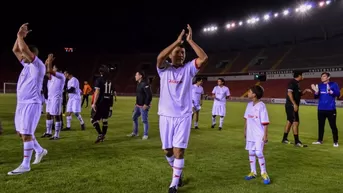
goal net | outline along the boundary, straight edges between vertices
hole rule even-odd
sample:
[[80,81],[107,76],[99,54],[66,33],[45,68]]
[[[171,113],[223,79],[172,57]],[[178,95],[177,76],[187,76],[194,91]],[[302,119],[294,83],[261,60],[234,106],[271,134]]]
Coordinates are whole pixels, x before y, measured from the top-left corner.
[[16,93],[16,91],[17,83],[4,82],[3,85],[3,93],[6,94],[12,93]]

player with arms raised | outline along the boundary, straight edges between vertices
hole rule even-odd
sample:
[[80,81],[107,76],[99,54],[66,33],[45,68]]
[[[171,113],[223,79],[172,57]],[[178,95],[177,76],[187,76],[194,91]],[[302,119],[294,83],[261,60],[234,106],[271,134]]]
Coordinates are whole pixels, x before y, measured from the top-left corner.
[[65,71],[64,74],[67,79],[68,79],[67,88],[68,97],[67,108],[66,118],[67,122],[66,128],[62,129],[65,130],[69,130],[71,129],[72,113],[74,113],[81,125],[81,129],[85,131],[85,125],[81,115],[81,91],[79,87],[79,83],[78,79],[73,76],[73,74],[68,71]]
[[[94,87],[95,89],[92,99],[91,122],[94,127],[98,133],[98,135],[97,139],[95,143],[103,142],[108,128],[108,122],[107,118],[112,116],[113,96],[113,94],[114,90],[111,82],[108,76],[110,71],[109,67],[105,65],[102,65],[99,69],[100,77],[96,79]],[[100,128],[99,121],[102,120],[103,125],[102,127],[102,131]]]
[[[172,181],[169,188],[169,193],[173,193],[177,192],[178,187],[183,185],[182,184],[181,176],[184,165],[184,151],[187,147],[192,123],[192,95],[191,91],[192,87],[192,80],[198,72],[202,65],[207,62],[208,58],[206,54],[192,39],[192,29],[188,24],[188,32],[186,40],[196,53],[198,57],[190,62],[183,64],[186,55],[185,50],[182,46],[185,31],[183,30],[176,41],[162,51],[157,58],[157,71],[160,77],[160,96],[158,110],[160,135],[162,143],[162,147],[166,154],[166,158],[173,170],[173,174]],[[171,59],[171,63],[165,62],[168,57]]]
[[33,151],[33,149],[36,153],[36,157],[33,164],[38,164],[47,153],[47,150],[41,147],[35,138],[35,133],[41,114],[42,105],[41,96],[41,92],[46,69],[44,63],[37,57],[38,53],[38,48],[31,46],[30,47],[25,43],[24,39],[30,31],[28,29],[28,23],[21,26],[17,34],[17,39],[14,45],[13,50],[14,53],[23,66],[23,68],[20,74],[17,86],[17,104],[15,114],[15,124],[16,130],[20,137],[22,137],[24,154],[22,163],[19,167],[12,171],[8,172],[8,175],[18,175],[30,171],[30,163]]
[[212,124],[211,128],[214,128],[216,124],[216,116],[220,116],[219,129],[220,130],[222,130],[223,125],[224,121],[224,118],[226,114],[226,105],[227,97],[230,97],[230,92],[229,88],[224,85],[225,83],[224,79],[223,78],[219,78],[217,81],[218,86],[215,86],[212,92],[212,96],[214,100],[212,111]]
[[[46,122],[46,131],[43,135],[42,137],[50,137],[50,140],[55,140],[59,139],[59,134],[61,130],[62,122],[61,123],[62,117],[61,115],[62,111],[62,102],[63,98],[62,95],[65,82],[65,77],[63,73],[58,72],[58,67],[57,69],[56,65],[52,66],[52,61],[53,63],[54,58],[53,54],[49,54],[48,58],[46,61],[47,71],[49,79],[47,84],[48,90],[48,100],[46,106],[47,119]],[[53,117],[55,120],[55,132],[54,136],[52,136]]]
[[245,133],[246,144],[246,148],[249,152],[249,159],[250,163],[251,171],[244,179],[249,180],[256,178],[257,173],[256,172],[256,156],[258,159],[264,184],[270,184],[270,179],[266,171],[265,159],[263,153],[264,144],[268,142],[268,129],[269,119],[267,110],[265,104],[259,100],[263,97],[264,91],[261,86],[255,85],[248,91],[248,98],[252,100],[252,102],[248,103],[244,116],[246,121],[244,135]]

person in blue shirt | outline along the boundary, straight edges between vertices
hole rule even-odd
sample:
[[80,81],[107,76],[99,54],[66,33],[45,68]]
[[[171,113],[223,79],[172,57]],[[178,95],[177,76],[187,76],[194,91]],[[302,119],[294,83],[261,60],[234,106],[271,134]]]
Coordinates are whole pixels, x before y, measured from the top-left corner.
[[330,73],[324,71],[321,75],[321,81],[323,82],[318,85],[311,85],[312,88],[315,92],[315,98],[319,100],[318,103],[318,139],[317,141],[312,143],[313,144],[322,144],[323,140],[325,124],[326,119],[328,119],[329,123],[330,126],[332,131],[334,144],[333,145],[334,147],[338,147],[338,131],[336,123],[336,117],[337,113],[336,108],[336,98],[340,96],[340,89],[337,83],[333,82],[330,82]]

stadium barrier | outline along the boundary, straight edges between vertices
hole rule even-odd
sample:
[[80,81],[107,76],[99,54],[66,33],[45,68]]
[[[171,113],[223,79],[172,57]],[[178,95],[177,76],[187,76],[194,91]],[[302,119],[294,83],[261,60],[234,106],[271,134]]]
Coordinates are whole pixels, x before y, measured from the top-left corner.
[[[286,103],[286,99],[284,98],[262,98],[261,101],[268,104],[284,104]],[[318,100],[316,99],[301,99],[301,105],[312,106],[317,106],[318,104]],[[231,101],[238,102],[248,102],[251,100],[246,97],[231,97]],[[135,94],[133,93],[117,93],[118,96],[135,96]],[[336,100],[336,106],[339,107],[343,107],[343,101]],[[214,99],[210,96],[206,95],[204,96],[204,100],[212,100]],[[153,94],[153,97],[159,97],[159,94]]]
[[[275,104],[284,104],[286,103],[286,99],[282,98],[263,98],[261,99],[264,103]],[[314,99],[301,99],[301,105],[312,106],[317,106],[318,104],[318,100]],[[232,97],[231,99],[232,101],[241,102],[248,102],[251,101],[247,98],[237,97]],[[343,101],[336,100],[336,106],[339,107],[343,107]],[[207,96],[207,100],[213,100],[212,98],[208,97]]]

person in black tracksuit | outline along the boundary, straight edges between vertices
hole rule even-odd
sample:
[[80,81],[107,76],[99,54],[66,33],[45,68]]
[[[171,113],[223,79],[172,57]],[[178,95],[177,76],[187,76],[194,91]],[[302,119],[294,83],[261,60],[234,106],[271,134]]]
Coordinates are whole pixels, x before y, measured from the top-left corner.
[[149,124],[148,121],[148,114],[152,99],[152,93],[151,88],[149,84],[145,79],[145,75],[144,72],[136,72],[135,78],[137,82],[136,95],[136,102],[132,117],[134,125],[133,132],[127,136],[132,137],[134,137],[139,136],[138,131],[138,119],[141,115],[143,124],[144,131],[143,138],[141,139],[145,140],[148,139]]
[[313,92],[309,89],[306,89],[302,91],[299,84],[303,79],[303,77],[302,72],[294,72],[294,79],[289,82],[287,89],[286,102],[285,107],[287,118],[287,123],[284,130],[284,134],[283,136],[282,143],[287,144],[291,144],[291,143],[288,139],[288,132],[289,134],[291,128],[293,128],[294,139],[294,143],[296,147],[307,147],[307,145],[303,145],[301,141],[299,139],[299,107],[301,99],[301,96],[308,92],[311,93]]
[[336,98],[340,96],[340,89],[337,83],[330,81],[330,73],[324,72],[321,76],[322,83],[318,85],[311,85],[315,93],[315,98],[318,99],[318,140],[312,143],[313,144],[318,145],[323,143],[325,122],[327,118],[332,131],[333,137],[333,146],[338,148],[338,131],[336,121],[337,114],[336,107]]
[[[96,79],[94,86],[94,93],[92,99],[91,122],[98,134],[98,136],[95,142],[96,143],[103,142],[107,133],[108,125],[108,121],[107,119],[112,116],[113,98],[114,92],[114,88],[110,79],[108,78],[109,74],[109,67],[105,65],[102,65],[99,70],[99,73],[102,75]],[[102,121],[103,125],[101,131],[99,121]]]

